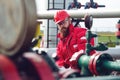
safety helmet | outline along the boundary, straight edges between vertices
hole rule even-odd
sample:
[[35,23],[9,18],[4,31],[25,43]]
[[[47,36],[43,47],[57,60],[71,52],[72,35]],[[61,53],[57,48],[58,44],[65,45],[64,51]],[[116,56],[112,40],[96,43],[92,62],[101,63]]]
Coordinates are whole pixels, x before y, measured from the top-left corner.
[[68,17],[71,16],[64,10],[59,10],[59,12],[58,10],[54,16],[54,20],[56,24],[64,20]]

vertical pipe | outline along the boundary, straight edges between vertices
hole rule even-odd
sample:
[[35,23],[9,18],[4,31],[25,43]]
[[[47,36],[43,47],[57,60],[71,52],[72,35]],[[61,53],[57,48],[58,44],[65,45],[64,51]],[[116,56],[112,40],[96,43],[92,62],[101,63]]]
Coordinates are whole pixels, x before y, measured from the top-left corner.
[[79,58],[78,63],[79,68],[81,68],[81,73],[79,73],[83,76],[92,76],[91,72],[89,71],[88,67],[90,56],[84,55],[83,55]]
[[55,9],[55,0],[53,0],[53,9]]
[[49,20],[48,18],[47,23],[48,23],[47,28],[47,48],[49,48]]
[[64,1],[63,8],[65,9],[66,0],[62,0]]

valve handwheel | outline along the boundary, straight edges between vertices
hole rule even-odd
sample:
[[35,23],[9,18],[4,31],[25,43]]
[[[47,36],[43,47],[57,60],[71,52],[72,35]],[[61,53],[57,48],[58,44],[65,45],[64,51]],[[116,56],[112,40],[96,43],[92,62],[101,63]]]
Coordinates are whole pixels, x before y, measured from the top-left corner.
[[87,29],[91,29],[93,23],[93,19],[92,15],[90,15],[86,14],[84,18],[85,18],[85,26]]

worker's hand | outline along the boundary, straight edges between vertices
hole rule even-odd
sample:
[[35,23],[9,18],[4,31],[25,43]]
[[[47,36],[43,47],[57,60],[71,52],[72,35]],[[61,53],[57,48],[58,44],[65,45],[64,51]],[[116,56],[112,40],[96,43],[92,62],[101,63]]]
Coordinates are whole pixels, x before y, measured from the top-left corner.
[[71,58],[67,58],[64,62],[64,66],[65,68],[69,68],[70,66],[70,64],[69,59]]
[[66,68],[69,68],[70,66],[70,65],[66,63],[65,62],[63,66]]
[[80,50],[80,51],[74,53],[69,61],[70,63],[71,68],[76,68],[74,69],[78,68],[78,60],[83,53],[84,55],[84,50]]

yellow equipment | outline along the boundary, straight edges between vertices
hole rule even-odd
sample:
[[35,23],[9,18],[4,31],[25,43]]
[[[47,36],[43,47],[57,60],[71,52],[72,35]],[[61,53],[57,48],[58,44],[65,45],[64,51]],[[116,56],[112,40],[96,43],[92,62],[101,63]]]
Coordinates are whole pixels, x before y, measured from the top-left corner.
[[42,22],[40,20],[37,24],[36,33],[35,31],[34,39],[38,39],[38,41],[36,45],[33,47],[37,47],[40,48],[41,41],[42,39],[43,33],[40,29],[40,24],[42,24]]

